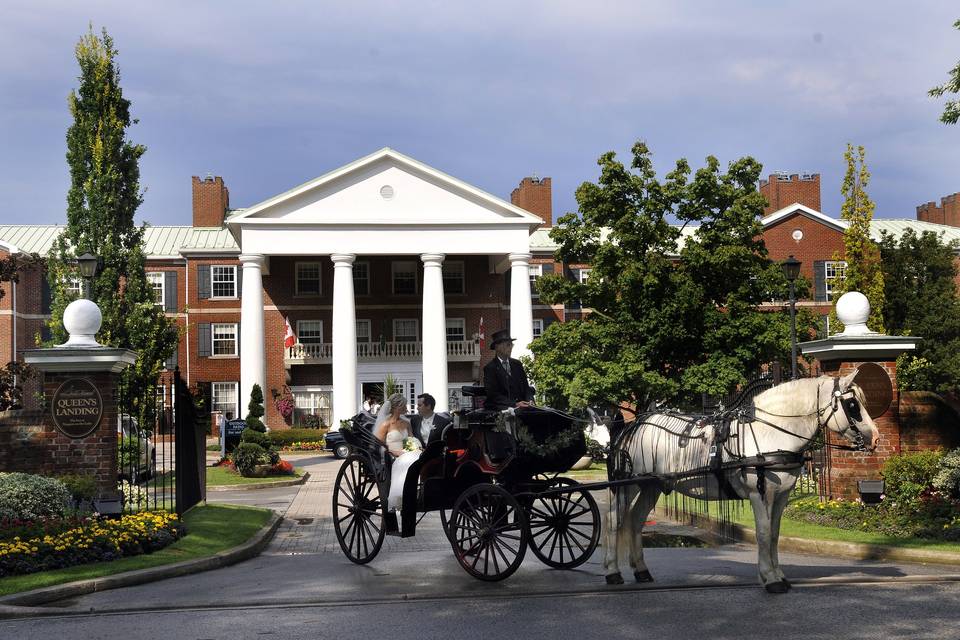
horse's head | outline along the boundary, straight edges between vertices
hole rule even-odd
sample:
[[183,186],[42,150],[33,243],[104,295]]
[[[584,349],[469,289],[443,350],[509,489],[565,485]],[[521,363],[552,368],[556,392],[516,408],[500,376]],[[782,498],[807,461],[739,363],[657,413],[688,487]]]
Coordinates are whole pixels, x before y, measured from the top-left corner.
[[865,397],[862,389],[853,382],[856,371],[850,374],[833,380],[829,405],[824,408],[825,423],[828,428],[844,437],[859,448],[874,451],[879,443],[879,431],[866,409]]

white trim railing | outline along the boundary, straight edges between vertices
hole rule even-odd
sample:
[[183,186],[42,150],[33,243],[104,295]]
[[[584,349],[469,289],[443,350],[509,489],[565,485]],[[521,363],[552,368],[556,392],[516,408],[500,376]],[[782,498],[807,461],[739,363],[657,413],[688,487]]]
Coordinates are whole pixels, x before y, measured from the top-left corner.
[[[357,344],[357,361],[414,361],[422,359],[422,342],[402,341],[391,341],[389,342],[361,342]],[[320,343],[304,344],[298,343],[293,346],[285,349],[285,361],[289,364],[323,364],[332,362],[332,343]],[[468,340],[464,341],[447,341],[447,357],[450,362],[472,362],[480,360],[480,349],[477,341]]]

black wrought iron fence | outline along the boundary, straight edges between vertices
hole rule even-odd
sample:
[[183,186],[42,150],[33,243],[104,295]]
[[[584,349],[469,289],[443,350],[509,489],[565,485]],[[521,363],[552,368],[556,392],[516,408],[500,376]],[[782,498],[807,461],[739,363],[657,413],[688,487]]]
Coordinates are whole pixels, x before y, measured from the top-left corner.
[[205,497],[204,433],[199,424],[199,418],[193,398],[176,369],[172,376],[146,388],[134,389],[124,382],[117,386],[117,437],[118,487],[121,494],[123,513],[151,510],[163,510],[182,513]]

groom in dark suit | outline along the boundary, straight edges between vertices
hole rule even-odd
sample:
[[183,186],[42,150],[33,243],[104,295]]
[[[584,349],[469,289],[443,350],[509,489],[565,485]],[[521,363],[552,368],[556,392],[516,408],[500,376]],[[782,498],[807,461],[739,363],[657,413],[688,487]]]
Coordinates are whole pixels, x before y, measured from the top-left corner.
[[496,357],[484,367],[484,381],[486,393],[485,408],[489,410],[500,410],[510,408],[523,408],[532,406],[534,391],[529,385],[526,374],[520,361],[510,357],[514,340],[506,329],[493,333],[491,347],[496,353]]
[[412,417],[411,422],[413,433],[425,446],[436,441],[440,441],[443,429],[453,421],[447,416],[434,413],[436,402],[434,397],[428,393],[424,393],[417,396],[417,415]]

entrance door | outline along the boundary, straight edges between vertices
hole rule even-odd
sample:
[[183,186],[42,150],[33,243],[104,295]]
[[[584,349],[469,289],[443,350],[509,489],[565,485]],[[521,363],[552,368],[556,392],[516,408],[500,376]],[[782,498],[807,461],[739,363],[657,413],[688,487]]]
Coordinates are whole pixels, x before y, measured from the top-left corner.
[[417,391],[417,380],[412,378],[402,378],[395,380],[405,398],[407,402],[407,412],[411,413],[415,412]]

